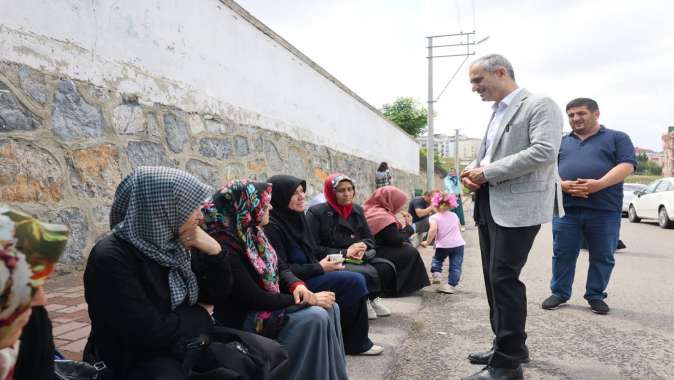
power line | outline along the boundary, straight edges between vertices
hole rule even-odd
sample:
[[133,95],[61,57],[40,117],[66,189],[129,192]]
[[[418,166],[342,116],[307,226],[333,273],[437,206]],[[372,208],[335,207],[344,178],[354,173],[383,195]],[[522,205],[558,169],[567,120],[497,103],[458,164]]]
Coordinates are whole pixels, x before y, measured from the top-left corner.
[[453,80],[459,72],[469,57],[467,54],[464,59],[460,65],[445,85],[441,91],[438,96],[433,102],[437,102],[443,94]]

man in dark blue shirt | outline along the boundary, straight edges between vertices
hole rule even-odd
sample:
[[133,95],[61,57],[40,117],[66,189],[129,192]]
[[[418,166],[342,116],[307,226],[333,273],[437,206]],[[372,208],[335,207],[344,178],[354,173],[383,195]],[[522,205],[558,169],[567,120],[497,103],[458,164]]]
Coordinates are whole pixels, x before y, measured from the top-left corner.
[[564,217],[553,217],[553,249],[551,290],[553,294],[542,303],[542,308],[549,310],[556,309],[570,298],[577,260],[583,239],[587,242],[589,253],[589,266],[584,297],[588,302],[592,311],[599,314],[609,313],[609,308],[604,300],[607,296],[606,290],[614,264],[614,253],[617,245],[620,226],[623,191],[623,180],[635,170],[636,160],[633,146],[628,134],[606,128],[598,123],[600,113],[596,101],[586,98],[577,98],[568,103],[566,110],[572,132],[562,138],[558,161],[565,213]]

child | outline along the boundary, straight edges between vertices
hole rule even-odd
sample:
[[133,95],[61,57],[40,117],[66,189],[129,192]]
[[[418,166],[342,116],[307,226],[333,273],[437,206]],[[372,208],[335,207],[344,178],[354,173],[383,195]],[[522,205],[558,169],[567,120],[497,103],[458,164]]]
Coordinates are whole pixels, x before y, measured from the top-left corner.
[[436,290],[439,292],[449,294],[455,293],[455,286],[459,284],[463,259],[465,242],[461,236],[459,219],[457,215],[451,210],[457,207],[457,200],[455,194],[437,193],[432,198],[432,205],[436,207],[439,212],[430,216],[430,227],[427,238],[421,245],[425,247],[435,239],[435,253],[433,258],[431,267],[432,279],[432,284],[440,284],[440,279],[442,271],[442,266],[445,258],[449,257],[449,268],[448,283],[443,285]]

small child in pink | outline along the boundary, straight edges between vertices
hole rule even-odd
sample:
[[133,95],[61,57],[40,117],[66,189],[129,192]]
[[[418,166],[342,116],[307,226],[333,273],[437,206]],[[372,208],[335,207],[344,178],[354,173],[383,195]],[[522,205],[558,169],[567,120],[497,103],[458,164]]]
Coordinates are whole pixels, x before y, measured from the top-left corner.
[[449,266],[448,283],[443,285],[437,289],[438,292],[450,294],[455,293],[455,287],[459,282],[461,274],[465,242],[461,235],[459,218],[452,210],[457,207],[457,200],[455,194],[437,193],[433,196],[431,203],[438,209],[438,212],[430,217],[430,227],[427,238],[421,245],[425,247],[435,239],[435,253],[431,263],[432,284],[439,284],[442,271],[442,266],[446,258],[449,258]]

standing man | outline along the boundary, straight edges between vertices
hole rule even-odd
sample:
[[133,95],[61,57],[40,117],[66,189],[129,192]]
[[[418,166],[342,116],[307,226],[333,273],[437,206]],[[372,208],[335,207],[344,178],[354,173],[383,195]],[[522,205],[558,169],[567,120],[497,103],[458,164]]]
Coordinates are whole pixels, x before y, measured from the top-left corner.
[[541,224],[550,222],[555,212],[563,213],[561,202],[561,193],[556,161],[562,134],[563,120],[561,111],[551,99],[535,95],[517,85],[512,65],[504,56],[488,55],[474,61],[468,71],[473,92],[478,93],[483,101],[493,101],[493,113],[476,159],[461,174],[463,185],[476,192],[474,218],[478,226],[483,272],[490,311],[490,323],[495,336],[492,348],[485,352],[472,353],[468,357],[473,364],[487,364],[485,369],[465,379],[524,379],[520,363],[529,361],[525,329],[527,310],[525,285],[518,279]]
[[460,181],[455,169],[451,168],[449,173],[444,179],[445,191],[450,194],[455,194],[457,198],[457,208],[453,210],[457,215],[459,219],[461,227],[460,228],[462,232],[465,231],[465,220],[463,208],[462,195],[462,191]]
[[634,148],[629,136],[622,132],[609,129],[599,124],[598,119],[600,114],[598,105],[593,99],[579,98],[567,103],[566,112],[572,129],[571,133],[563,137],[559,154],[559,173],[562,180],[563,200],[566,213],[563,218],[557,217],[553,218],[553,248],[551,289],[552,295],[542,302],[542,308],[548,310],[556,309],[570,299],[577,258],[584,237],[589,253],[589,265],[584,296],[593,312],[607,315],[609,307],[604,300],[607,296],[605,291],[615,263],[614,256],[618,241],[621,218],[623,191],[623,180],[634,171],[636,164]]

